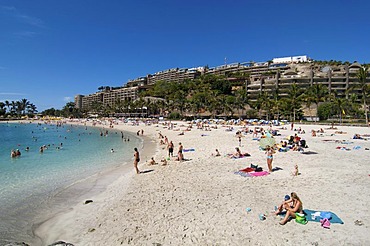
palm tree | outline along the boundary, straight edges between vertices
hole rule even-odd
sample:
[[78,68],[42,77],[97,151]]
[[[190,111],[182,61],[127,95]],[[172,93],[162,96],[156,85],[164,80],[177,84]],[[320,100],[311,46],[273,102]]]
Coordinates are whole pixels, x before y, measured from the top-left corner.
[[236,94],[236,106],[238,110],[241,109],[241,114],[239,115],[243,115],[243,108],[244,110],[247,103],[247,96],[246,92],[244,88],[240,88],[242,89],[237,90],[235,94]]
[[179,111],[180,111],[181,116],[183,115],[183,111],[187,100],[186,99],[186,93],[182,90],[177,90],[173,95],[172,100],[174,108],[175,109]]
[[296,117],[296,113],[301,107],[301,96],[303,92],[303,90],[299,88],[298,87],[296,83],[293,83],[291,86],[290,90],[288,92],[288,99],[290,103],[290,112],[293,113],[293,122],[295,122]]
[[102,102],[98,101],[93,101],[90,109],[91,109],[92,112],[98,114],[102,113],[103,107],[103,106]]
[[208,108],[211,113],[213,118],[215,118],[218,113],[219,115],[222,111],[223,113],[224,105],[224,98],[222,94],[220,95],[219,95],[215,92],[214,91],[212,95],[211,95],[209,107]]
[[[279,120],[280,118],[281,110],[282,106],[282,102],[280,94],[280,92],[279,88],[275,88],[272,92],[272,99],[271,104],[272,112],[274,115],[275,120],[276,119]],[[275,115],[277,115],[277,117],[275,118]]]
[[308,88],[308,93],[312,95],[313,99],[312,101],[316,106],[316,111],[317,113],[319,103],[322,102],[323,102],[327,99],[329,95],[327,87],[321,84],[315,84]]
[[131,100],[127,99],[126,98],[123,102],[123,112],[128,115],[130,112],[131,107],[132,109],[132,104]]
[[339,98],[337,95],[337,93],[333,93],[331,100],[333,104],[335,111],[339,114],[340,118],[340,122],[342,125],[342,121],[343,115],[347,114],[346,113],[347,108],[348,110],[348,106],[349,102],[348,99],[344,98]]
[[368,116],[367,100],[367,96],[369,92],[369,86],[367,83],[368,71],[368,67],[366,66],[360,68],[357,74],[358,82],[359,80],[359,85],[361,92],[362,96],[363,106],[365,113],[365,119],[367,127],[369,125]]
[[19,103],[19,108],[20,106],[19,111],[22,112],[20,113],[24,115],[26,112],[26,110],[30,103],[27,99],[24,98],[20,100]]
[[11,105],[11,103],[7,100],[5,102],[5,106],[7,107],[9,114],[11,110],[10,111]]
[[114,103],[114,112],[117,113],[123,113],[124,104],[122,100],[119,98],[117,98]]
[[33,103],[29,103],[27,106],[26,111],[27,114],[33,114],[37,113],[37,108]]
[[263,104],[266,99],[266,93],[264,93],[260,92],[258,95],[257,99],[254,103],[253,106],[258,113],[258,117],[261,118],[261,109],[263,108]]
[[325,100],[329,95],[327,87],[321,84],[314,84],[307,89],[302,96],[302,99],[306,104],[310,113],[310,116],[312,116],[311,111],[311,105],[313,102],[316,106],[316,117],[317,115],[317,111],[320,102],[324,102]]
[[0,115],[4,115],[6,111],[5,107],[5,103],[4,102],[0,102]]

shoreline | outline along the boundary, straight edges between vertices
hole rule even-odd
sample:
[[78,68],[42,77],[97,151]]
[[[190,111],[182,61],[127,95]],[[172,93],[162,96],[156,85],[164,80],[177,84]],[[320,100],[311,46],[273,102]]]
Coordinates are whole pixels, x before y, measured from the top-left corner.
[[[139,168],[153,171],[135,176],[133,169],[128,183],[121,177],[92,199],[94,202],[87,205],[78,204],[65,214],[61,214],[53,223],[51,229],[45,226],[44,237],[50,236],[45,243],[50,243],[61,240],[77,245],[145,245],[149,244],[200,245],[243,245],[247,244],[260,245],[268,244],[279,245],[335,244],[340,245],[362,245],[370,243],[370,239],[367,232],[370,221],[366,205],[370,202],[366,192],[370,184],[368,173],[370,160],[370,141],[352,139],[353,133],[370,134],[368,127],[351,127],[334,125],[338,129],[330,129],[330,125],[305,125],[295,124],[295,128],[302,127],[307,133],[300,135],[306,140],[309,147],[306,151],[317,153],[305,155],[291,151],[274,154],[273,166],[281,169],[263,177],[243,177],[233,173],[252,164],[258,164],[266,170],[266,155],[258,149],[258,142],[252,139],[252,134],[243,135],[241,147],[242,151],[247,151],[252,156],[238,160],[229,159],[226,155],[233,152],[238,143],[235,132],[241,126],[233,126],[235,131],[227,132],[225,127],[218,124],[218,128],[207,132],[194,127],[183,135],[178,134],[186,127],[184,122],[176,122],[175,129],[171,130],[162,125],[142,126],[126,126],[134,132],[144,128],[144,135],[149,137],[156,147],[154,156],[157,161],[168,154],[165,146],[157,144],[159,131],[175,143],[175,154],[180,141],[186,149],[195,149],[184,153],[187,162],[178,162],[171,159],[167,166],[145,166],[144,160],[140,163]],[[284,195],[294,191],[302,198],[304,209],[314,209],[334,212],[344,221],[344,225],[332,224],[332,230],[322,229],[319,223],[310,222],[303,226],[292,221],[283,226],[279,225],[280,218],[270,214],[274,206],[280,204]],[[277,142],[297,132],[281,128],[281,136],[276,137]],[[324,128],[325,133],[316,137],[311,137],[310,130]],[[290,176],[295,164],[299,165],[300,175],[296,177]],[[344,141],[353,143],[346,145],[351,151],[336,150],[337,145],[344,146]],[[210,156],[217,147],[221,153],[220,157]],[[259,221],[259,213],[266,213],[266,220]],[[361,221],[364,226],[356,225],[355,221]],[[246,208],[251,208],[251,212],[246,212]],[[346,132],[341,135],[335,131]],[[355,150],[354,146],[362,146]]]
[[[57,241],[55,238],[63,235],[63,230],[56,229],[55,231],[51,230],[51,228],[57,227],[62,219],[62,223],[66,223],[66,218],[73,219],[74,215],[70,217],[68,216],[75,213],[74,209],[79,209],[83,210],[88,204],[83,204],[87,200],[91,200],[96,201],[91,197],[97,197],[106,191],[108,187],[119,180],[120,184],[124,187],[128,186],[134,173],[132,164],[130,159],[130,161],[123,163],[118,167],[114,167],[95,174],[82,180],[81,180],[62,190],[57,198],[65,200],[63,199],[71,200],[71,198],[68,199],[68,193],[73,193],[74,202],[63,207],[63,209],[60,208],[56,211],[51,210],[51,212],[48,216],[44,216],[43,220],[32,225],[32,233],[35,237],[35,240],[31,242],[31,245],[47,245]],[[150,155],[155,150],[155,146],[151,145],[151,140],[145,136],[138,136],[142,141],[141,146],[137,146],[142,151],[145,145],[146,148],[142,152],[143,159]],[[133,134],[136,132],[125,129],[119,129],[108,129],[111,131],[117,131],[121,130]],[[84,126],[83,124],[76,122],[67,122],[66,125],[71,124],[80,126]],[[87,125],[90,127],[105,129],[107,128],[102,125],[93,126],[91,125]],[[78,195],[76,198],[76,191]]]

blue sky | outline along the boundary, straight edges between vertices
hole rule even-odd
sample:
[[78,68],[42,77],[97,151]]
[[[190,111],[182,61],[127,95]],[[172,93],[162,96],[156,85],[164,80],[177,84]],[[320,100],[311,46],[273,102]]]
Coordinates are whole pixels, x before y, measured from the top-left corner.
[[370,63],[370,20],[369,15],[370,1],[364,0],[314,0],[310,1],[298,0],[223,1],[219,0],[141,0],[62,0],[0,0],[0,101],[27,99],[36,105],[39,111],[52,107],[60,109],[69,101],[73,101],[76,94],[90,94],[96,92],[100,85],[121,86],[129,80],[162,70],[178,67],[215,66],[224,64],[226,58],[227,63],[249,61],[266,61],[276,57],[299,55],[306,55],[317,60],[336,60],[365,63]]

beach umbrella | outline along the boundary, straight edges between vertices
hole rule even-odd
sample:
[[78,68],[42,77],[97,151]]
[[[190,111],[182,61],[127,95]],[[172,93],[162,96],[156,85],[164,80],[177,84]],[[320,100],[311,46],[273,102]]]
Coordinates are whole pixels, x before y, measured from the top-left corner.
[[270,146],[272,147],[275,143],[275,138],[269,137],[264,137],[266,138],[261,138],[259,142],[260,147],[264,149],[267,147],[265,146]]

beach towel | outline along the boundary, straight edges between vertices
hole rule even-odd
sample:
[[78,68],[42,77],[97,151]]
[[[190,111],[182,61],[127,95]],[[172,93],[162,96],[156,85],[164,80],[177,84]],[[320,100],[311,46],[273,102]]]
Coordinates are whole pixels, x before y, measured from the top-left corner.
[[251,176],[248,172],[238,171],[233,173],[244,177],[251,177]]
[[183,152],[188,152],[195,151],[195,149],[193,148],[189,149],[183,149]]
[[338,146],[337,145],[336,149],[345,150],[349,151],[350,150],[352,149],[347,148],[343,146],[344,147]]
[[251,156],[249,155],[251,154],[247,154],[246,156],[246,154],[239,157],[232,156],[234,155],[232,154],[228,154],[228,156],[232,159],[236,160],[237,159],[241,159],[247,157]]
[[251,172],[249,173],[252,177],[263,176],[269,175],[269,172],[265,171],[261,171],[263,172]]
[[255,168],[248,167],[240,170],[238,171],[242,172],[248,172],[246,173],[250,172],[255,171]]
[[313,219],[312,214],[319,213],[323,216],[328,216],[329,213],[331,217],[330,220],[329,218],[330,223],[335,223],[344,224],[344,223],[335,213],[326,211],[318,211],[306,209],[303,210],[306,215],[306,219],[309,221],[320,222],[321,219],[323,219],[322,217],[318,217],[318,216]]

